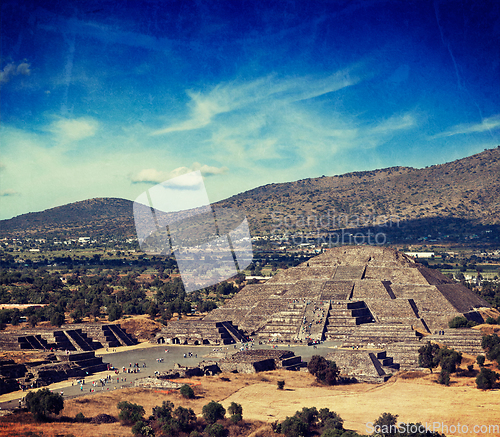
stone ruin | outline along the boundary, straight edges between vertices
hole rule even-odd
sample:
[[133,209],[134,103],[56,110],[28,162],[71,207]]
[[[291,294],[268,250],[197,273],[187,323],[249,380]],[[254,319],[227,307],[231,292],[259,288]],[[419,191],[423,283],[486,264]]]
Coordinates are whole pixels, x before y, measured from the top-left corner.
[[[282,271],[263,284],[248,285],[222,307],[213,310],[203,320],[194,322],[184,321],[172,322],[156,336],[164,342],[186,344],[224,344],[242,341],[249,337],[302,344],[330,339],[339,343],[341,348],[375,350],[375,358],[380,362],[376,355],[384,352],[404,369],[417,367],[418,349],[423,345],[422,338],[445,344],[459,351],[476,354],[480,352],[481,333],[471,329],[457,331],[448,329],[448,321],[457,316],[463,316],[470,320],[483,321],[478,309],[490,307],[488,303],[460,284],[456,283],[437,271],[426,267],[402,253],[389,248],[370,246],[345,246],[331,249],[296,267]],[[376,374],[379,366],[372,364]]]
[[0,332],[0,348],[3,350],[63,350],[84,352],[96,350],[100,348],[107,347],[111,348],[115,347],[132,345],[138,342],[131,336],[118,324],[104,324],[92,323],[90,324],[72,324],[64,325],[60,328],[50,328],[28,329],[18,330],[14,332]]
[[74,353],[59,352],[47,354],[46,358],[42,360],[20,364],[15,363],[13,360],[4,360],[0,361],[0,394],[12,392],[24,387],[28,388],[33,387],[40,387],[71,378],[84,378],[94,373],[108,370],[108,364],[103,362],[101,357],[96,357],[94,351],[90,352]]

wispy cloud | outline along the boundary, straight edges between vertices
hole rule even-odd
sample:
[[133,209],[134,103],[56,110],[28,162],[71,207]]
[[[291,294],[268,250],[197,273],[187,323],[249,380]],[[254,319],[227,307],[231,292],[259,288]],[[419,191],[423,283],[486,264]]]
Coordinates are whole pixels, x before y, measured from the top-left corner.
[[0,72],[0,87],[4,84],[9,82],[13,77],[20,75],[27,76],[31,74],[30,68],[30,64],[24,62],[18,64],[12,63],[7,64]]
[[0,191],[0,197],[4,197],[15,196],[21,194],[17,191],[12,189],[8,189]]
[[285,104],[307,100],[327,94],[358,83],[361,79],[346,69],[323,78],[305,77],[286,79],[277,79],[272,76],[258,79],[245,83],[234,82],[217,85],[207,92],[188,90],[189,104],[189,118],[161,129],[153,131],[150,135],[161,135],[181,131],[187,131],[206,127],[218,115],[240,110],[255,110],[257,106],[267,106],[272,104],[276,109]]
[[160,183],[184,174],[199,170],[205,177],[226,173],[229,169],[226,167],[219,167],[204,165],[197,162],[194,162],[191,167],[179,167],[169,172],[156,170],[155,168],[143,169],[136,174],[131,176],[130,179],[132,183],[149,183],[153,184]]
[[95,135],[99,125],[97,121],[89,117],[83,117],[72,119],[64,118],[60,118],[51,123],[47,130],[55,136],[58,143],[65,144],[81,140]]
[[483,119],[480,123],[470,124],[460,124],[455,126],[448,130],[433,136],[432,139],[447,137],[455,135],[487,132],[499,129],[500,127],[500,115],[496,115]]

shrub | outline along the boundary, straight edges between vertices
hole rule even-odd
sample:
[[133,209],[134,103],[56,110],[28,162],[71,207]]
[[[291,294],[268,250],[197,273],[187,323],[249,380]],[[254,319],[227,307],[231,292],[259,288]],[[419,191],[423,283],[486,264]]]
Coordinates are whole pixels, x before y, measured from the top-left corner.
[[389,436],[396,435],[397,429],[397,419],[398,415],[394,415],[390,413],[384,413],[374,422],[374,428],[376,433],[381,434],[385,436]]
[[211,437],[225,437],[228,433],[226,429],[220,424],[216,424],[214,423],[210,425],[209,425],[205,428],[205,432]]
[[307,366],[310,373],[314,375],[318,381],[324,384],[331,385],[335,385],[338,381],[338,377],[340,372],[337,367],[335,362],[326,360],[323,356],[314,355],[311,359]]
[[426,345],[418,349],[419,355],[419,366],[430,369],[431,373],[433,368],[437,367],[439,363],[438,355],[440,348],[437,344],[434,344],[428,341]]
[[64,409],[64,399],[60,394],[51,392],[49,389],[45,388],[35,392],[31,392],[26,395],[26,403],[28,410],[34,415],[36,420],[42,420],[46,418],[48,414],[58,414]]
[[450,372],[444,369],[442,369],[438,377],[438,383],[442,384],[443,385],[449,386],[450,380]]
[[485,360],[485,356],[483,355],[478,355],[476,359],[478,365],[481,367],[484,365]]
[[75,421],[78,422],[83,422],[85,421],[85,417],[83,413],[80,412],[75,415]]
[[196,416],[194,412],[191,408],[186,408],[179,406],[174,412],[175,421],[177,426],[180,430],[185,432],[190,431],[196,421]]
[[445,346],[444,348],[440,349],[437,355],[437,358],[442,369],[448,372],[448,373],[452,373],[456,372],[457,366],[459,366],[462,360],[462,354],[452,349],[450,349]]
[[279,390],[283,390],[285,385],[285,381],[283,380],[278,380],[277,383],[277,387]]
[[236,414],[242,415],[243,410],[241,404],[235,403],[236,402],[231,402],[230,406],[228,407],[228,411],[230,415],[238,415]]
[[491,317],[488,317],[485,322],[487,324],[497,324],[497,320]]
[[490,360],[495,360],[500,366],[500,339],[497,335],[493,335],[483,336],[482,341],[482,346],[486,353],[486,357]]
[[226,411],[222,405],[212,400],[210,403],[203,406],[202,410],[202,414],[205,420],[209,424],[214,424],[218,420],[224,418]]
[[319,410],[318,416],[320,421],[321,426],[327,429],[336,429],[343,430],[343,419],[335,412],[331,411],[327,408],[323,408]]
[[471,372],[472,372],[474,367],[473,364],[469,364],[467,367],[468,371]]
[[463,316],[456,316],[458,317],[454,317],[450,322],[449,320],[449,327],[452,328],[464,328],[468,326],[468,320]]
[[143,416],[145,412],[144,408],[142,406],[125,401],[120,401],[117,406],[120,411],[119,418],[122,423],[131,425],[143,420]]
[[296,416],[287,417],[280,427],[280,433],[284,434],[287,437],[299,437],[307,435],[309,430],[307,423]]
[[195,395],[193,390],[187,383],[180,388],[180,391],[181,395],[185,398],[192,399],[196,396]]
[[499,374],[489,369],[483,367],[480,372],[476,379],[477,388],[485,390],[493,388],[496,381],[500,376]]
[[240,414],[234,414],[230,416],[230,418],[231,422],[236,423],[237,423],[242,420],[242,415]]

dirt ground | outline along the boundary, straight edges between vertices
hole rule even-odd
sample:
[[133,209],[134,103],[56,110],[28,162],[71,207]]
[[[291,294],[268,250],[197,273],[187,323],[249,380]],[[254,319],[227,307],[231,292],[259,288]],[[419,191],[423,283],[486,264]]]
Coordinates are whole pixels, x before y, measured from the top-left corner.
[[[312,376],[305,372],[273,371],[253,375],[231,374],[194,378],[188,381],[195,388],[196,399],[186,400],[176,392],[132,388],[66,400],[62,415],[72,419],[79,412],[90,418],[104,412],[118,417],[117,403],[123,399],[144,406],[147,418],[154,407],[166,400],[190,408],[200,415],[203,406],[211,400],[219,401],[227,408],[232,401],[242,404],[244,419],[270,423],[292,415],[303,407],[328,408],[338,413],[345,421],[344,427],[366,435],[370,433],[367,423],[375,421],[383,412],[397,413],[399,422],[420,422],[432,426],[436,423],[448,425],[448,431],[440,426],[433,429],[449,436],[463,436],[464,424],[468,427],[468,436],[492,437],[500,435],[493,430],[473,433],[473,425],[500,425],[500,403],[499,390],[481,391],[476,388],[473,375],[459,377],[453,376],[449,388],[436,383],[437,374],[402,372],[384,384],[357,384],[345,386],[324,387],[318,384]],[[131,429],[118,423],[97,425],[86,423],[61,422],[42,424],[31,422],[26,417],[21,423],[13,422],[15,416],[0,417],[0,436],[20,436],[33,431],[48,436],[72,434],[79,437],[110,436],[132,436]],[[284,391],[277,390],[277,380],[285,380]],[[262,429],[258,434],[267,435],[271,426]],[[452,426],[460,425],[460,432],[453,432]]]

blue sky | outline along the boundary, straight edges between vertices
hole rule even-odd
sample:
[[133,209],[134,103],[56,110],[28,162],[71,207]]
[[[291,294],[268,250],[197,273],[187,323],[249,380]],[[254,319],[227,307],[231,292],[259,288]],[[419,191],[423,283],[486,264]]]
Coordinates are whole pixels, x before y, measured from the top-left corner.
[[420,167],[451,161],[500,145],[500,1],[223,1],[7,1],[2,2],[0,81],[0,219],[94,197],[119,197],[133,200],[152,185],[192,170],[202,170],[210,201],[216,201],[264,184],[401,165]]

